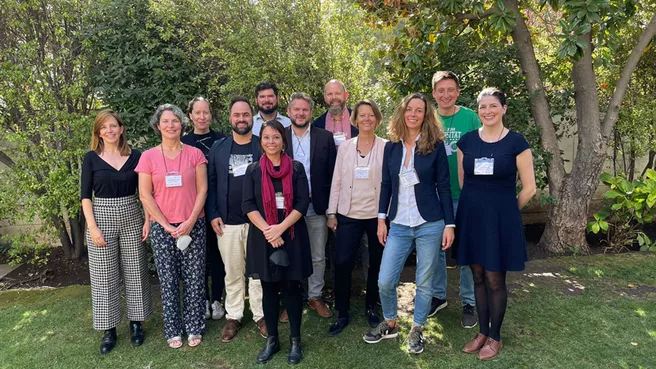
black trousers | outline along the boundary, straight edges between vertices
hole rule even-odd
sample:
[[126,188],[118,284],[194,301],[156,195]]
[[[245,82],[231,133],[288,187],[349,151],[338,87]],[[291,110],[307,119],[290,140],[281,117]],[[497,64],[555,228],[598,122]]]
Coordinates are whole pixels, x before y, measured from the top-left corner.
[[206,300],[211,303],[214,301],[221,301],[225,286],[225,267],[218,248],[218,243],[217,236],[212,227],[210,222],[208,222],[206,242],[207,251],[206,256],[206,270],[205,277],[206,287],[210,286],[209,280],[210,276],[212,280],[211,287],[211,296],[210,293],[210,288],[206,288]]
[[264,317],[269,336],[278,336],[278,323],[280,303],[280,296],[282,295],[288,314],[290,327],[290,337],[296,338],[300,336],[300,331],[302,316],[302,293],[301,282],[294,280],[290,281],[269,282],[261,281],[263,296],[262,302]]
[[351,218],[337,214],[338,223],[336,232],[335,281],[335,305],[340,317],[349,317],[349,312],[352,281],[352,273],[363,232],[367,233],[368,241],[369,263],[366,292],[366,309],[375,307],[379,292],[377,283],[383,249],[378,240],[377,231],[378,219],[374,218],[364,220]]

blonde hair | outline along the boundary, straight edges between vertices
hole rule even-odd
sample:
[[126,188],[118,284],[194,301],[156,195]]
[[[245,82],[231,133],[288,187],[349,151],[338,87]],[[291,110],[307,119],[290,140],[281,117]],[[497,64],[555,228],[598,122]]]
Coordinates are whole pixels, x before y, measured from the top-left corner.
[[442,122],[439,117],[436,110],[424,95],[420,93],[414,93],[405,97],[398,106],[388,126],[388,138],[393,142],[399,142],[404,140],[407,136],[409,132],[405,123],[405,111],[410,101],[414,99],[419,99],[423,101],[425,106],[425,112],[423,121],[421,126],[420,135],[417,146],[417,151],[424,155],[430,154],[434,150],[437,143],[444,140],[444,133],[442,127]]
[[359,125],[357,121],[357,117],[359,108],[364,105],[371,107],[375,117],[376,123],[374,129],[378,127],[382,121],[382,114],[380,110],[374,101],[365,99],[357,102],[353,108],[350,120],[351,120],[351,124],[357,128],[359,128]]
[[115,111],[106,108],[98,113],[94,121],[91,137],[90,149],[98,154],[102,153],[104,149],[104,143],[102,138],[100,138],[100,131],[106,120],[113,117],[118,123],[119,127],[123,127],[123,131],[119,138],[118,149],[121,156],[126,156],[130,154],[131,150],[127,142],[127,137],[124,123]]

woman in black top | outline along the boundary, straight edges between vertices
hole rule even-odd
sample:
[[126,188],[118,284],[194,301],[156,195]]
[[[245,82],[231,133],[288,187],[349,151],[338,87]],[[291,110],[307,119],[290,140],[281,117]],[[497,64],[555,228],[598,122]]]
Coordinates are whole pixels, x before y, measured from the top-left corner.
[[121,303],[121,278],[125,283],[127,310],[127,316],[130,320],[131,342],[135,347],[141,345],[145,339],[141,323],[152,313],[152,303],[146,252],[142,244],[149,232],[149,220],[145,221],[137,202],[136,191],[139,178],[134,170],[142,153],[127,146],[125,127],[119,116],[111,110],[102,110],[95,119],[91,139],[91,150],[85,155],[82,168],[81,189],[82,208],[87,222],[87,241],[92,292],[93,314],[94,329],[105,331],[100,348],[102,355],[111,352],[116,343],[116,326],[122,318]]
[[[207,236],[206,241],[206,266],[205,275],[206,297],[206,305],[205,318],[208,319],[220,320],[225,315],[225,311],[220,302],[225,286],[225,268],[218,247],[218,242],[216,234],[213,230],[210,222],[207,222],[206,231]],[[193,123],[193,131],[187,134],[181,138],[182,143],[199,148],[203,153],[205,158],[209,160],[209,153],[211,148],[215,141],[216,141],[226,136],[221,133],[211,129],[212,115],[211,108],[208,100],[199,96],[191,100],[188,104],[188,110],[189,117]],[[210,292],[210,283],[209,283],[210,275],[212,280]]]
[[284,154],[287,144],[284,129],[281,123],[273,120],[263,124],[260,139],[260,143],[265,154],[259,161],[252,164],[247,168],[244,180],[243,199],[242,209],[253,225],[249,228],[247,250],[247,274],[255,279],[261,279],[263,294],[263,310],[268,332],[267,342],[257,359],[258,363],[266,363],[280,348],[278,337],[278,320],[280,297],[282,293],[288,313],[290,326],[290,351],[288,359],[289,364],[298,364],[302,358],[300,331],[302,312],[301,281],[312,274],[312,265],[307,228],[303,218],[309,206],[309,186],[303,165]]

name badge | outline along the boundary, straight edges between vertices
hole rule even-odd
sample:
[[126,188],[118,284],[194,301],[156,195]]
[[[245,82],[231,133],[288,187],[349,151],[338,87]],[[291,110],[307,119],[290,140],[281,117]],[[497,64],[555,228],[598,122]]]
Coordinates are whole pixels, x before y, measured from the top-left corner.
[[493,175],[494,165],[494,158],[488,158],[484,157],[482,158],[476,158],[474,164],[474,175]]
[[182,175],[177,173],[168,173],[165,177],[165,184],[166,188],[182,187]]
[[338,133],[334,133],[334,137],[335,145],[338,146],[346,140],[346,134],[341,132],[336,132]]
[[408,170],[401,173],[399,175],[401,182],[402,185],[406,188],[411,187],[419,183],[419,179],[417,175],[416,171],[413,167],[411,170]]
[[245,175],[246,170],[249,164],[242,164],[244,165],[234,166],[233,167],[233,176],[236,177]]
[[285,209],[284,200],[284,198],[283,194],[278,192],[275,196],[276,200],[276,205],[277,209]]
[[445,147],[446,155],[448,156],[452,155],[454,151],[453,150],[451,144],[447,143],[445,143]]
[[356,167],[355,170],[355,178],[358,179],[368,179],[369,177],[370,167]]

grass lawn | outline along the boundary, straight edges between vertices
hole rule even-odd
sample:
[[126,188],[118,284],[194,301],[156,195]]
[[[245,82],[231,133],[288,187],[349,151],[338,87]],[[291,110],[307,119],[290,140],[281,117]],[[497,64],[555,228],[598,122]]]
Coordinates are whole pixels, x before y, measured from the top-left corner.
[[[340,336],[331,339],[325,334],[332,319],[321,319],[312,311],[305,311],[302,330],[304,360],[297,368],[627,368],[656,368],[656,254],[633,253],[615,256],[567,257],[531,261],[525,272],[509,274],[510,299],[502,333],[504,348],[499,358],[490,362],[480,362],[476,357],[461,352],[462,347],[478,330],[460,327],[460,311],[457,293],[457,270],[449,270],[449,306],[428,322],[425,352],[417,356],[407,354],[403,344],[409,329],[408,310],[398,340],[387,340],[375,345],[368,345],[360,338],[369,328],[360,312],[363,308],[362,298],[355,299],[352,309],[353,321]],[[146,323],[147,340],[141,348],[130,347],[127,321],[118,326],[119,344],[111,354],[102,357],[97,351],[102,333],[92,330],[90,286],[74,286],[59,289],[0,292],[0,369],[45,368],[199,368],[287,368],[288,328],[281,323],[282,349],[267,366],[257,365],[254,360],[264,341],[258,334],[254,324],[248,315],[236,340],[227,344],[220,343],[220,331],[225,321],[209,321],[203,343],[198,348],[173,350],[166,346],[162,333],[161,307],[156,293],[156,312]],[[410,299],[411,284],[400,287],[406,302]]]

